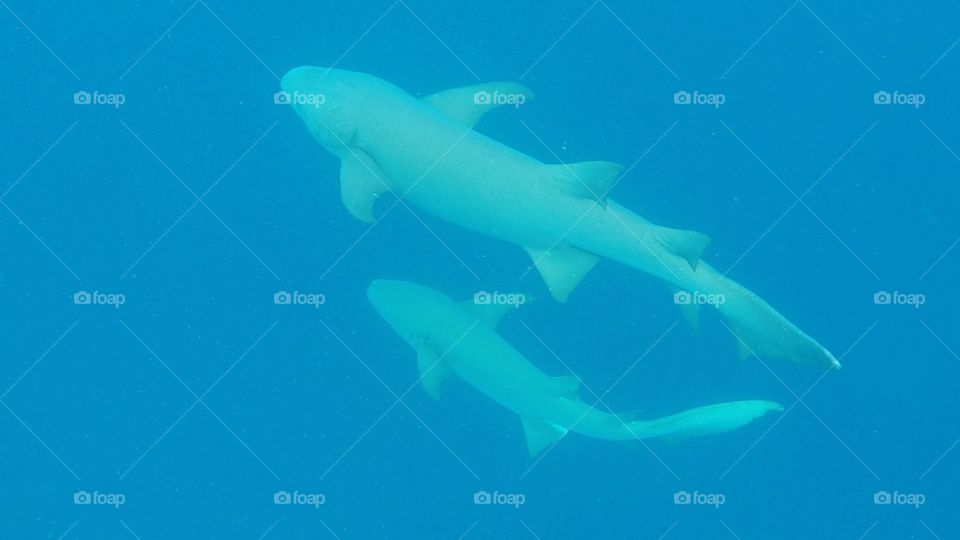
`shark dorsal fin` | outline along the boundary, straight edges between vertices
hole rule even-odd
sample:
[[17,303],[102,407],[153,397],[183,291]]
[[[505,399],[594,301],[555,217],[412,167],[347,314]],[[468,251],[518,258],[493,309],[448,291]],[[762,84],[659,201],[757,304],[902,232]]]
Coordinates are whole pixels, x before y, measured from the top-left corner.
[[568,429],[553,423],[538,419],[526,417],[521,417],[524,429],[529,454],[531,457],[536,455],[563,437],[568,433]]
[[441,396],[444,383],[451,373],[450,369],[442,360],[440,356],[433,347],[426,345],[421,345],[417,347],[417,361],[420,378],[420,382],[429,396],[438,400]]
[[472,128],[487,111],[502,105],[512,105],[517,106],[533,98],[533,92],[521,84],[508,82],[491,82],[446,90],[424,97],[423,101],[450,118],[468,127]]
[[560,302],[564,302],[572,291],[597,262],[599,258],[594,254],[568,246],[559,245],[549,249],[535,248],[529,247],[525,248],[530,255],[553,297]]
[[376,199],[383,193],[389,191],[390,184],[385,174],[373,158],[363,151],[358,149],[351,149],[342,160],[340,173],[341,193],[342,200],[349,213],[359,220],[372,224],[375,220],[373,209]]
[[549,377],[549,383],[550,387],[549,391],[552,395],[569,399],[579,399],[578,392],[582,381],[575,375],[564,375],[560,376]]
[[496,303],[491,301],[483,302],[484,298],[490,300],[489,293],[478,293],[474,298],[461,304],[478,319],[486,324],[490,327],[495,329],[502,318],[508,313],[516,309],[516,304]]
[[623,165],[613,162],[596,161],[566,164],[540,165],[549,181],[556,185],[559,190],[571,196],[604,202],[607,194],[619,178],[624,169]]

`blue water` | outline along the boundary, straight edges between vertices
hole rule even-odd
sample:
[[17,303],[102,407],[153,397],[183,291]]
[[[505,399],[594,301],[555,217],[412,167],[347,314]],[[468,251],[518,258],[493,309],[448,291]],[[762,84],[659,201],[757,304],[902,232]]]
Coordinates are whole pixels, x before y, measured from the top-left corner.
[[[2,130],[0,233],[0,348],[0,538],[957,538],[960,462],[958,301],[960,162],[958,7],[945,1],[914,8],[900,3],[754,2],[734,7],[703,2],[510,2],[282,2],[175,1],[102,5],[6,0],[0,3]],[[714,239],[704,258],[759,294],[843,360],[840,373],[753,358],[738,364],[733,339],[713,313],[705,314],[699,335],[686,328],[662,283],[611,261],[599,263],[565,305],[552,301],[524,251],[398,206],[373,229],[348,215],[338,197],[338,161],[312,141],[292,109],[272,103],[279,76],[295,66],[333,65],[386,78],[415,95],[490,80],[519,80],[537,92],[536,101],[490,113],[478,127],[486,134],[545,161],[611,160],[635,165],[611,196],[654,223],[706,232]],[[418,388],[414,352],[373,312],[362,291],[378,277],[415,280],[464,299],[479,290],[522,291],[538,299],[501,323],[500,333],[549,374],[575,373],[615,411],[641,409],[651,417],[720,400],[775,399],[788,409],[729,434],[677,442],[617,443],[570,435],[540,458],[528,458],[518,418],[463,384],[437,403]],[[323,306],[274,304],[277,291],[325,295]],[[523,495],[523,505],[475,505],[475,492]],[[922,295],[922,306],[874,303],[879,291]],[[673,503],[679,492],[719,500],[719,505]],[[680,90],[699,100],[723,100],[722,105],[673,103]],[[320,504],[274,504],[278,491],[300,502]],[[903,103],[874,104],[878,90]]]

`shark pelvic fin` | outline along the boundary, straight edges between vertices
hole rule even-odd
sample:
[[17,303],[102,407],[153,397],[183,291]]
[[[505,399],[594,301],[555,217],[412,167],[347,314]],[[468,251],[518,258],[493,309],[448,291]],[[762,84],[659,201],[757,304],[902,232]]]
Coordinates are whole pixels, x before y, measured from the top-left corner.
[[358,219],[367,223],[373,223],[375,219],[373,209],[376,199],[383,193],[389,190],[390,185],[385,174],[373,158],[361,150],[357,149],[351,149],[342,160],[340,177],[342,201],[351,215]]
[[562,438],[568,433],[568,429],[558,425],[542,420],[526,417],[521,417],[525,433],[528,450],[530,457],[535,456],[546,448]]
[[521,84],[506,82],[492,82],[441,91],[422,98],[423,101],[448,117],[468,127],[473,127],[486,112],[498,106],[508,104],[517,106],[534,97],[532,91]]
[[557,186],[563,192],[575,197],[590,199],[605,203],[607,194],[620,177],[624,169],[623,165],[614,162],[598,161],[592,161],[568,164],[541,165],[545,173]]
[[676,287],[672,286],[670,288],[674,295],[674,302],[679,308],[685,320],[694,333],[698,333],[700,328],[699,320],[700,310],[700,305],[693,301],[691,294]]
[[450,369],[441,359],[436,350],[427,345],[422,345],[417,348],[417,360],[420,377],[420,381],[428,395],[435,399],[439,399],[441,397],[444,384],[450,373]]
[[565,302],[569,295],[587,273],[592,269],[599,259],[596,255],[573,247],[559,245],[549,249],[534,248],[530,247],[526,248],[552,295],[558,302]]
[[516,309],[515,304],[503,303],[480,303],[475,299],[471,299],[462,304],[465,308],[480,320],[492,328],[496,328],[500,320],[508,313]]
[[676,255],[686,260],[690,265],[692,269],[696,270],[700,260],[702,253],[710,243],[710,238],[705,234],[694,231],[672,229],[660,227],[654,230],[654,238],[663,246]]

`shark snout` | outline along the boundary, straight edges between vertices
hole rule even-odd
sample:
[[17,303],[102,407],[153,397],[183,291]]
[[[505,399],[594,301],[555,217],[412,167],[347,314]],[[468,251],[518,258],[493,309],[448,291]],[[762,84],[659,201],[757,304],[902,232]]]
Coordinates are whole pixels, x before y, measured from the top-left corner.
[[291,92],[301,90],[322,78],[324,73],[330,71],[328,68],[317,67],[313,66],[300,66],[289,71],[281,78],[281,87],[284,91]]

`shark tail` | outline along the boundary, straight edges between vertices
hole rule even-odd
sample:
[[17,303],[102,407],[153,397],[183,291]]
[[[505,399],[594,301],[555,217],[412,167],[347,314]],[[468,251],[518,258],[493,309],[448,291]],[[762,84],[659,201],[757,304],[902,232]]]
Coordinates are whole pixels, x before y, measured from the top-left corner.
[[770,412],[783,412],[783,406],[776,402],[760,400],[741,401],[725,402],[696,408],[654,419],[638,419],[638,413],[622,413],[618,415],[625,426],[631,438],[639,439],[660,438],[674,440],[697,436],[713,435],[732,431],[751,423]]
[[[736,282],[724,276],[705,263],[701,263],[696,270],[696,280],[701,292],[678,292],[675,296],[675,301],[683,294],[689,295],[681,297],[686,302],[677,302],[683,310],[685,318],[696,327],[696,312],[702,303],[713,305],[723,315],[727,327],[736,339],[739,359],[743,360],[753,355],[761,357],[787,360],[796,364],[820,367],[826,369],[839,369],[842,365],[828,350],[796,326],[757,295]],[[698,298],[690,295],[700,294]]]

